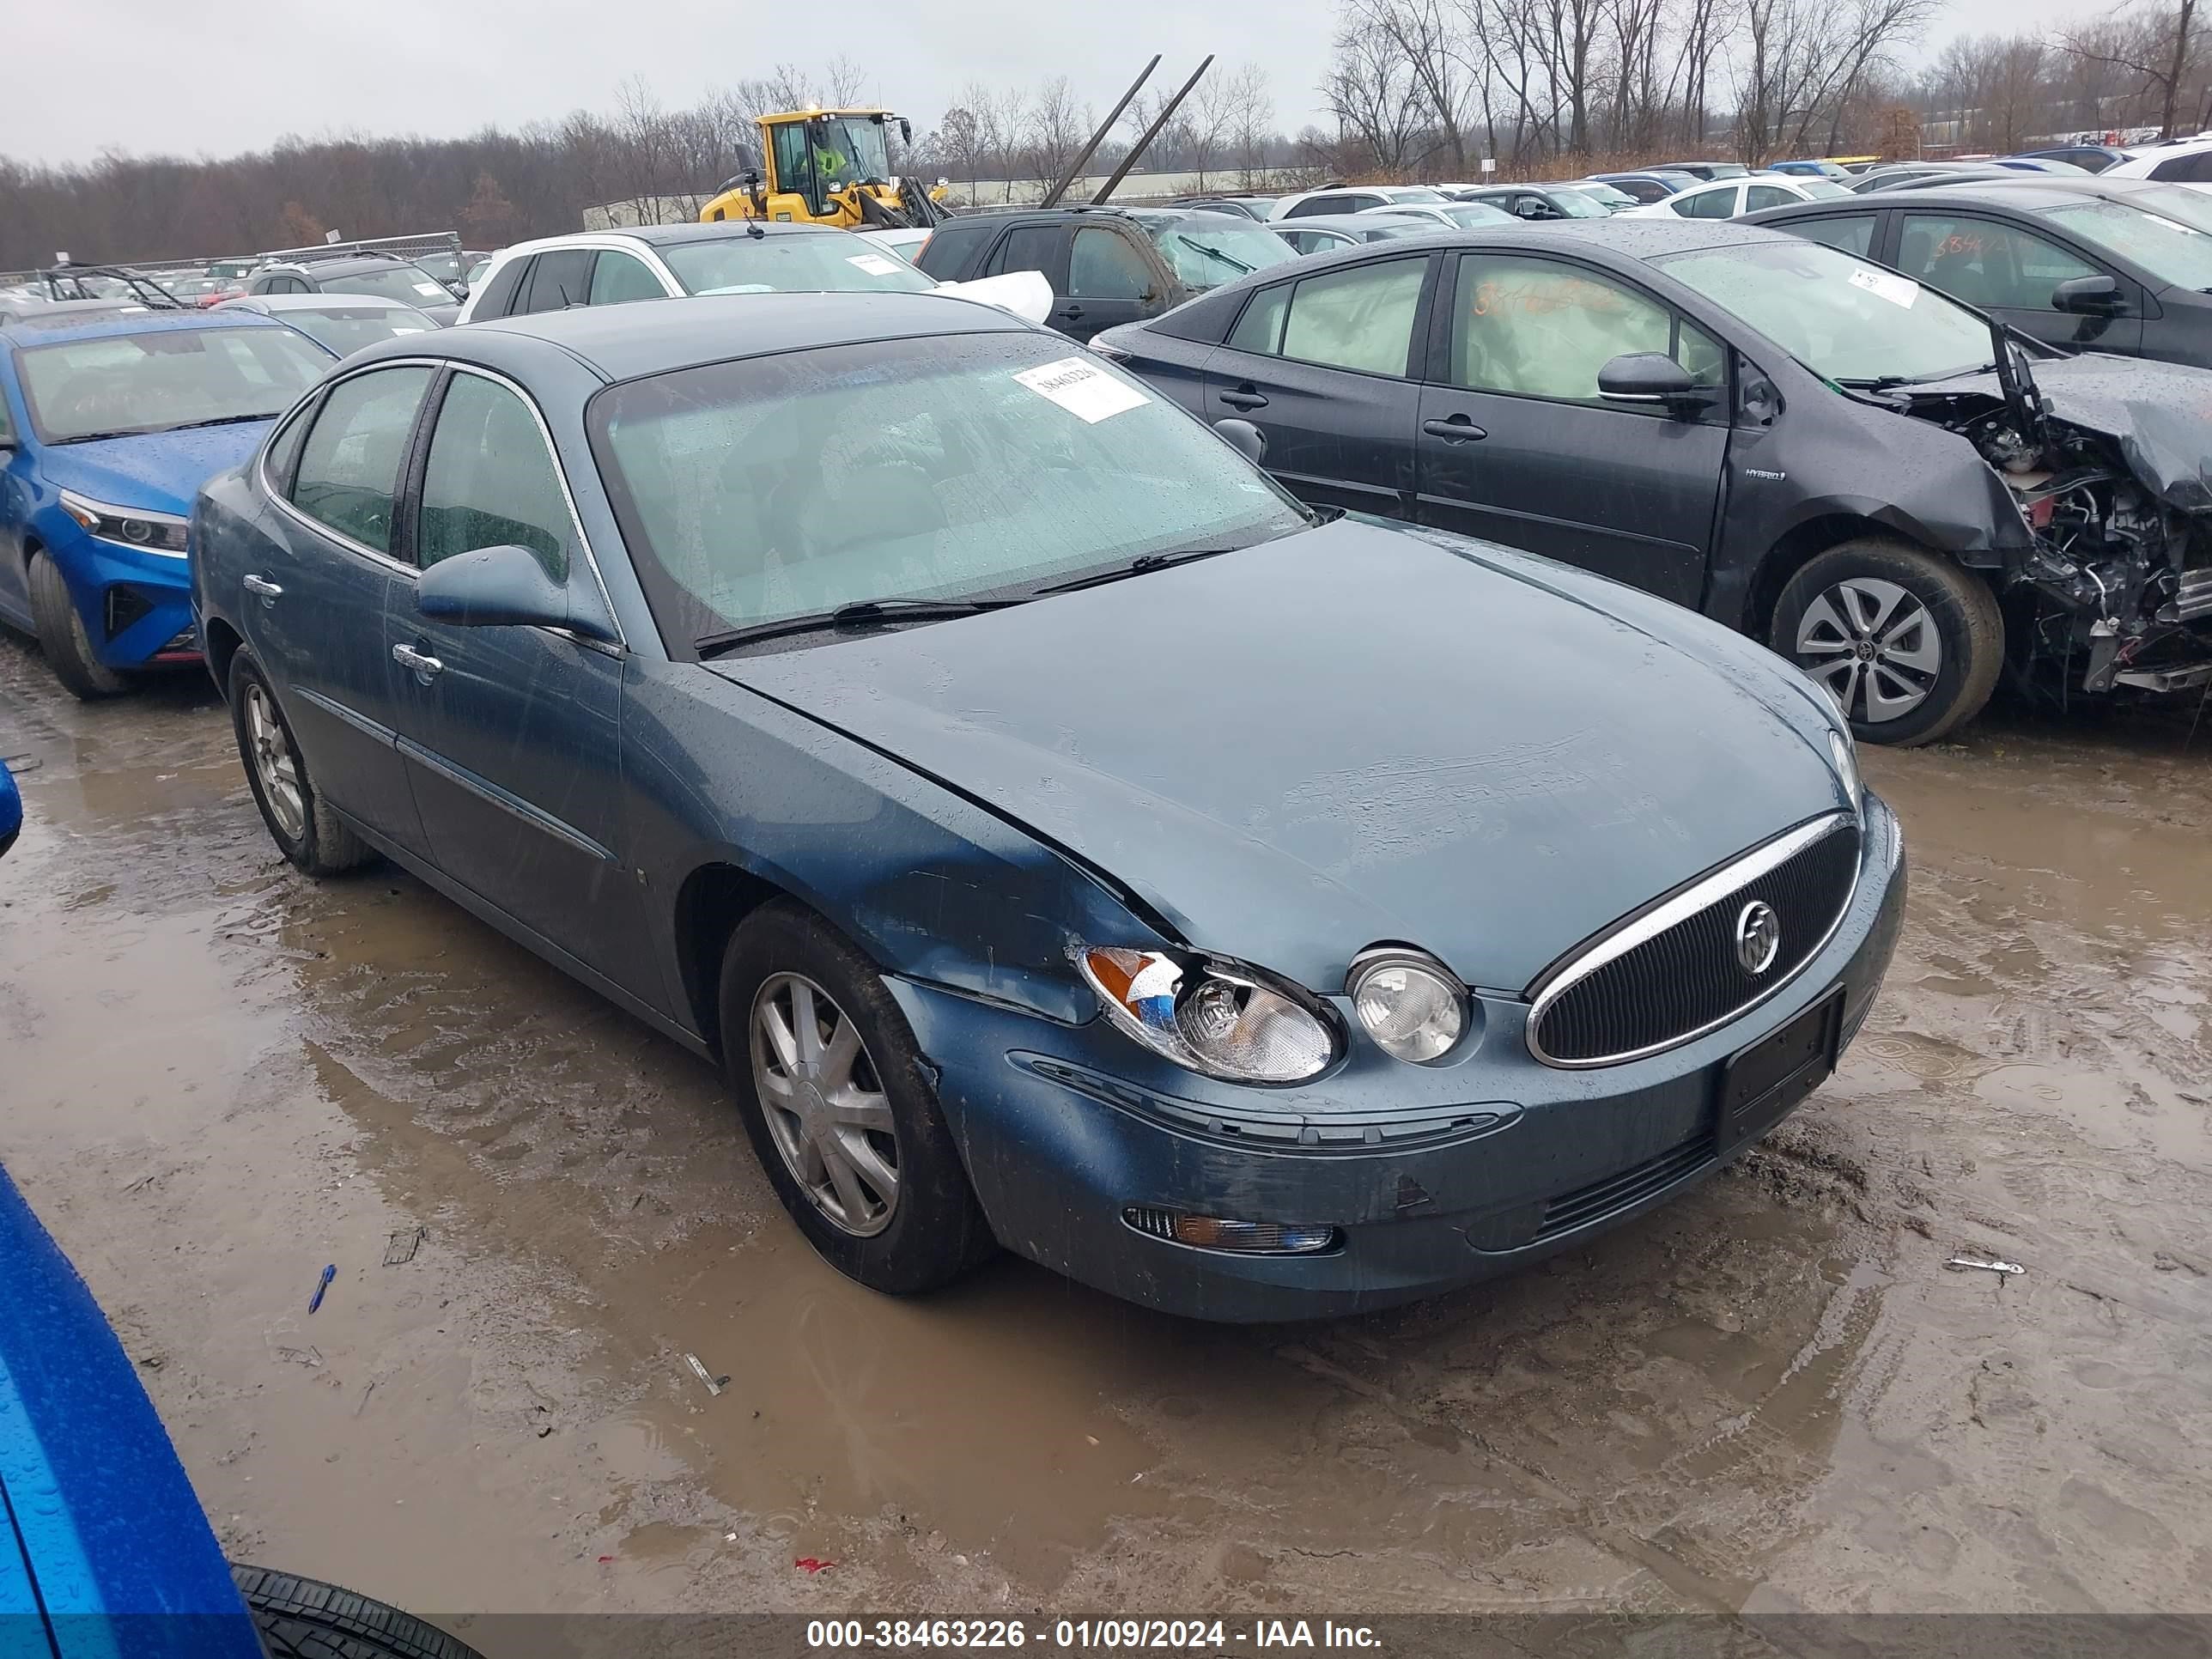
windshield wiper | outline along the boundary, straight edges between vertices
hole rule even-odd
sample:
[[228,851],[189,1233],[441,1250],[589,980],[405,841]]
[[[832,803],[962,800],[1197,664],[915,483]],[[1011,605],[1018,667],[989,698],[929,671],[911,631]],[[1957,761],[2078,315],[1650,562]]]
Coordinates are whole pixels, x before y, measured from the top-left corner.
[[1142,555],[1120,566],[1036,589],[1037,593],[1050,594],[1078,590],[1225,554],[1241,550],[1231,547],[1210,547]]
[[1183,240],[1184,245],[1229,265],[1241,274],[1250,274],[1258,267],[1240,260],[1216,248],[1211,247],[1186,237]]
[[229,415],[183,422],[153,429],[163,432],[182,431],[222,426],[231,424],[273,420],[281,410]]
[[951,599],[896,597],[858,600],[830,609],[708,634],[695,639],[694,648],[702,659],[743,644],[811,631],[880,627],[913,622],[953,618],[1026,603],[1026,596],[988,599]]
[[1964,366],[1948,370],[1917,375],[1888,374],[1868,380],[1847,379],[1838,380],[1838,384],[1857,390],[1881,392],[1903,386],[1932,383],[1977,374],[1990,373],[1996,367],[1993,362],[1976,366]]

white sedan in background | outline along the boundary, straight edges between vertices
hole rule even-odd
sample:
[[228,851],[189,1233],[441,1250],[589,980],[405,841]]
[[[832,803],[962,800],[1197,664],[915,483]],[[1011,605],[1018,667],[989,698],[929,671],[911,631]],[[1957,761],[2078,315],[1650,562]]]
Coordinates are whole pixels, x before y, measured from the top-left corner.
[[1673,216],[1717,220],[1734,218],[1744,213],[1795,202],[1838,198],[1852,194],[1848,189],[1826,178],[1762,173],[1716,180],[1682,191],[1656,202],[1621,210],[1618,216]]

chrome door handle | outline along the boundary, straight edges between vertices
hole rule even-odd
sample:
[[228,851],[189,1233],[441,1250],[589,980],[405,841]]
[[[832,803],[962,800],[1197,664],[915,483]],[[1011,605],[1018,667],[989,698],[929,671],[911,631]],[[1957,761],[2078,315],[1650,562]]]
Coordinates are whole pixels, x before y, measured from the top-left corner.
[[392,656],[396,662],[412,672],[420,682],[426,684],[438,674],[443,672],[444,665],[441,660],[419,651],[404,643],[392,645]]
[[242,585],[247,592],[259,597],[266,607],[283,596],[284,590],[279,584],[256,574],[249,574],[242,577]]

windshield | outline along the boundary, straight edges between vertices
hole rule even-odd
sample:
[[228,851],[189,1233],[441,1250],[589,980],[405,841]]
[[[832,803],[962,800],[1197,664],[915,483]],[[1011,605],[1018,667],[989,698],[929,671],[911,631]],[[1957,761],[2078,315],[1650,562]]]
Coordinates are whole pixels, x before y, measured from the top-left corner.
[[1297,258],[1297,252],[1277,234],[1255,224],[1189,218],[1146,223],[1146,228],[1168,258],[1180,281],[1193,289],[1209,289],[1262,268]]
[[337,294],[357,293],[383,297],[416,306],[451,303],[455,296],[427,272],[410,264],[373,267],[336,276],[318,276],[316,285],[321,291]]
[[824,231],[755,236],[744,233],[722,239],[665,245],[656,249],[688,294],[808,292],[928,291],[937,286],[933,280],[866,240],[847,233]]
[[1571,186],[1576,192],[1585,195],[1616,210],[1637,204],[1637,198],[1608,184],[1592,182]]
[[1601,218],[1610,216],[1612,210],[1602,203],[1578,191],[1559,190],[1547,192],[1544,198],[1560,214],[1569,218]]
[[35,428],[49,444],[151,432],[225,421],[274,417],[321,378],[331,363],[324,352],[289,330],[259,326],[165,330],[24,348],[17,354],[21,383]]
[[1512,222],[1515,216],[1497,206],[1483,203],[1462,203],[1449,205],[1442,210],[1455,225],[1469,228],[1503,222]]
[[2160,282],[2197,291],[2212,292],[2212,198],[2183,187],[2136,192],[2121,200],[2088,200],[2042,211],[2044,216],[2090,242],[2135,263]]
[[412,263],[441,282],[449,283],[459,280],[461,273],[460,259],[457,254],[448,252],[430,252],[416,256]]
[[814,150],[817,170],[828,189],[841,189],[853,182],[883,182],[891,178],[884,123],[861,117],[825,117],[808,122],[808,136]]
[[1828,178],[1808,176],[1797,178],[1794,182],[1805,196],[1816,199],[1843,197],[1853,194],[1849,189]]
[[348,307],[341,296],[334,296],[331,303],[313,307],[289,307],[277,313],[281,320],[296,328],[342,357],[375,343],[404,335],[433,331],[436,325],[431,319],[407,306]]
[[1407,203],[1441,204],[1449,200],[1442,192],[1431,187],[1420,186],[1383,187],[1379,192],[1392,202]]
[[1717,247],[1655,259],[1654,265],[1776,342],[1815,372],[1836,382],[1925,379],[1980,367],[1992,359],[1990,327],[1978,315],[1908,278],[1819,244],[1793,240],[1784,243]]
[[1248,545],[1303,527],[1304,511],[1214,434],[1135,380],[1058,341],[1026,331],[981,333],[832,347],[684,368],[607,388],[589,406],[592,447],[630,548],[640,554],[657,621],[672,651],[706,634],[884,598],[962,598],[1033,587],[1152,553]]

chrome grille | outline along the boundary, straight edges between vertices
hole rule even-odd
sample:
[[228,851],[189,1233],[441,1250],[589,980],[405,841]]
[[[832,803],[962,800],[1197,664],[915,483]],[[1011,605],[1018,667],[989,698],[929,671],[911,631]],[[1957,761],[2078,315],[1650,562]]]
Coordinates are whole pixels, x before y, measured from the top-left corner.
[[2186,571],[2180,577],[2174,609],[2177,621],[2187,622],[2212,615],[2212,568]]
[[[1661,1051],[1711,1030],[1789,982],[1832,936],[1856,884],[1861,840],[1858,824],[1850,815],[1838,814],[1801,826],[1704,876],[1579,946],[1532,986],[1528,1045],[1539,1060],[1568,1068],[1611,1064]],[[1756,901],[1770,906],[1778,924],[1779,940],[1764,972],[1752,973],[1739,961],[1735,930],[1746,906]]]

